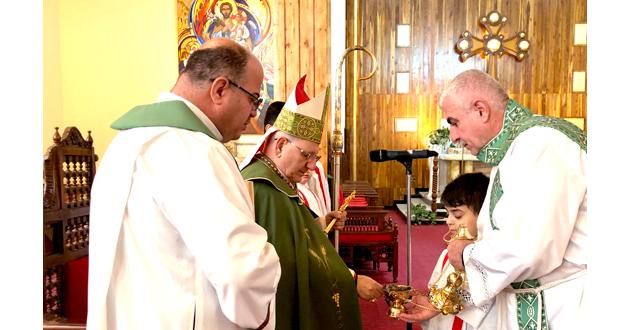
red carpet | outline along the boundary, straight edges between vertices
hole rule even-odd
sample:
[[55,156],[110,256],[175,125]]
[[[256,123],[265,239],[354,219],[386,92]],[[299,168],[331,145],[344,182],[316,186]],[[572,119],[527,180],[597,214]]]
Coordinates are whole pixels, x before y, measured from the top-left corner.
[[[446,246],[442,239],[447,230],[447,226],[443,224],[435,225],[413,225],[411,233],[412,242],[411,246],[412,262],[411,270],[412,274],[412,286],[423,291],[427,291],[427,283],[439,255]],[[383,298],[374,303],[371,303],[360,299],[363,326],[364,330],[406,329],[406,323],[387,317],[387,306]],[[397,210],[390,210],[388,214],[398,225],[399,260],[398,277],[398,283],[407,285],[407,233],[406,218]],[[387,272],[387,263],[381,263],[380,267],[381,271],[368,271],[364,270],[358,271],[359,274],[368,275],[380,283],[385,284],[392,282],[392,272]],[[422,329],[418,322],[413,325],[414,330]]]

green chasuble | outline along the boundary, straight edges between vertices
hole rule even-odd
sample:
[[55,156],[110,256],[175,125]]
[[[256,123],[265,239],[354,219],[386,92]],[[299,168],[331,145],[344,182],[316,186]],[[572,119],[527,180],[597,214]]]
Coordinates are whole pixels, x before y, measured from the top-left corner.
[[262,160],[256,159],[241,171],[245,180],[254,182],[255,211],[257,223],[267,230],[269,243],[273,244],[279,257],[282,271],[276,295],[276,329],[280,330],[361,329],[361,320],[356,285],[348,268],[335,250],[330,241],[316,222],[310,210],[299,198],[297,193],[267,164]]

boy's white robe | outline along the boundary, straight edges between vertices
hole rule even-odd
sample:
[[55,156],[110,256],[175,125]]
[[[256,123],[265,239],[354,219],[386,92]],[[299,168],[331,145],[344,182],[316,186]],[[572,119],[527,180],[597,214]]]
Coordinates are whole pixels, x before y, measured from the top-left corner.
[[[464,309],[456,315],[464,322],[460,328],[454,328],[455,315],[447,315],[439,314],[428,320],[422,322],[422,326],[423,330],[449,330],[454,329],[461,330],[496,330],[496,313],[492,308],[493,306],[489,304],[480,308],[466,303]],[[456,270],[448,261],[446,248],[439,257],[429,280],[428,287],[434,284],[439,288],[443,288],[446,284],[448,275]]]
[[[275,325],[274,298],[280,275],[279,261],[273,246],[267,242],[266,232],[254,222],[253,205],[234,159],[221,143],[202,133],[172,127],[147,127],[120,131],[113,140],[99,166],[92,189],[90,229],[90,257],[87,329],[232,329],[255,328],[262,324],[267,314],[267,306],[271,306],[269,329]],[[200,118],[213,133],[220,137],[218,130],[205,118]],[[161,100],[178,99],[170,93]],[[200,111],[185,101],[198,117]]]

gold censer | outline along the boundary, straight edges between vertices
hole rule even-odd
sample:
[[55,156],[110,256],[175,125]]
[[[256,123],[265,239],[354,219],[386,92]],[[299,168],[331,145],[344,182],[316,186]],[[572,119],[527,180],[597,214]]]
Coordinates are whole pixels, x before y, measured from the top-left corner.
[[[442,273],[436,282],[430,286],[429,296],[429,302],[439,311],[444,315],[451,314],[456,314],[464,308],[462,298],[458,291],[465,282],[465,272],[457,270],[448,275],[447,282],[443,288],[437,288],[436,284],[444,273]],[[450,232],[447,232],[444,236],[444,242],[449,243],[455,240],[474,240],[477,238],[471,234],[464,225],[460,225],[455,235],[450,238],[447,238]]]
[[398,284],[392,283],[394,284],[388,284],[384,286],[384,293],[385,300],[389,307],[388,312],[388,316],[392,318],[397,318],[402,313],[406,313],[407,310],[404,304],[411,301],[411,297],[415,294],[415,289],[410,286]]

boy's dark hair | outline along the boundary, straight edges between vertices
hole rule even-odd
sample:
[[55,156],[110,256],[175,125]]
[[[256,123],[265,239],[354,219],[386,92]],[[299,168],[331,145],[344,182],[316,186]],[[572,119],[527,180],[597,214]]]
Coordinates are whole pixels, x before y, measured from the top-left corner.
[[463,205],[467,206],[478,216],[486,194],[489,183],[489,178],[482,173],[468,173],[461,175],[448,184],[445,188],[441,196],[442,203],[450,207],[455,207]]
[[265,114],[264,121],[263,125],[265,126],[268,124],[272,125],[274,124],[276,119],[279,114],[285,103],[286,102],[280,101],[275,101],[270,104],[267,109]]

